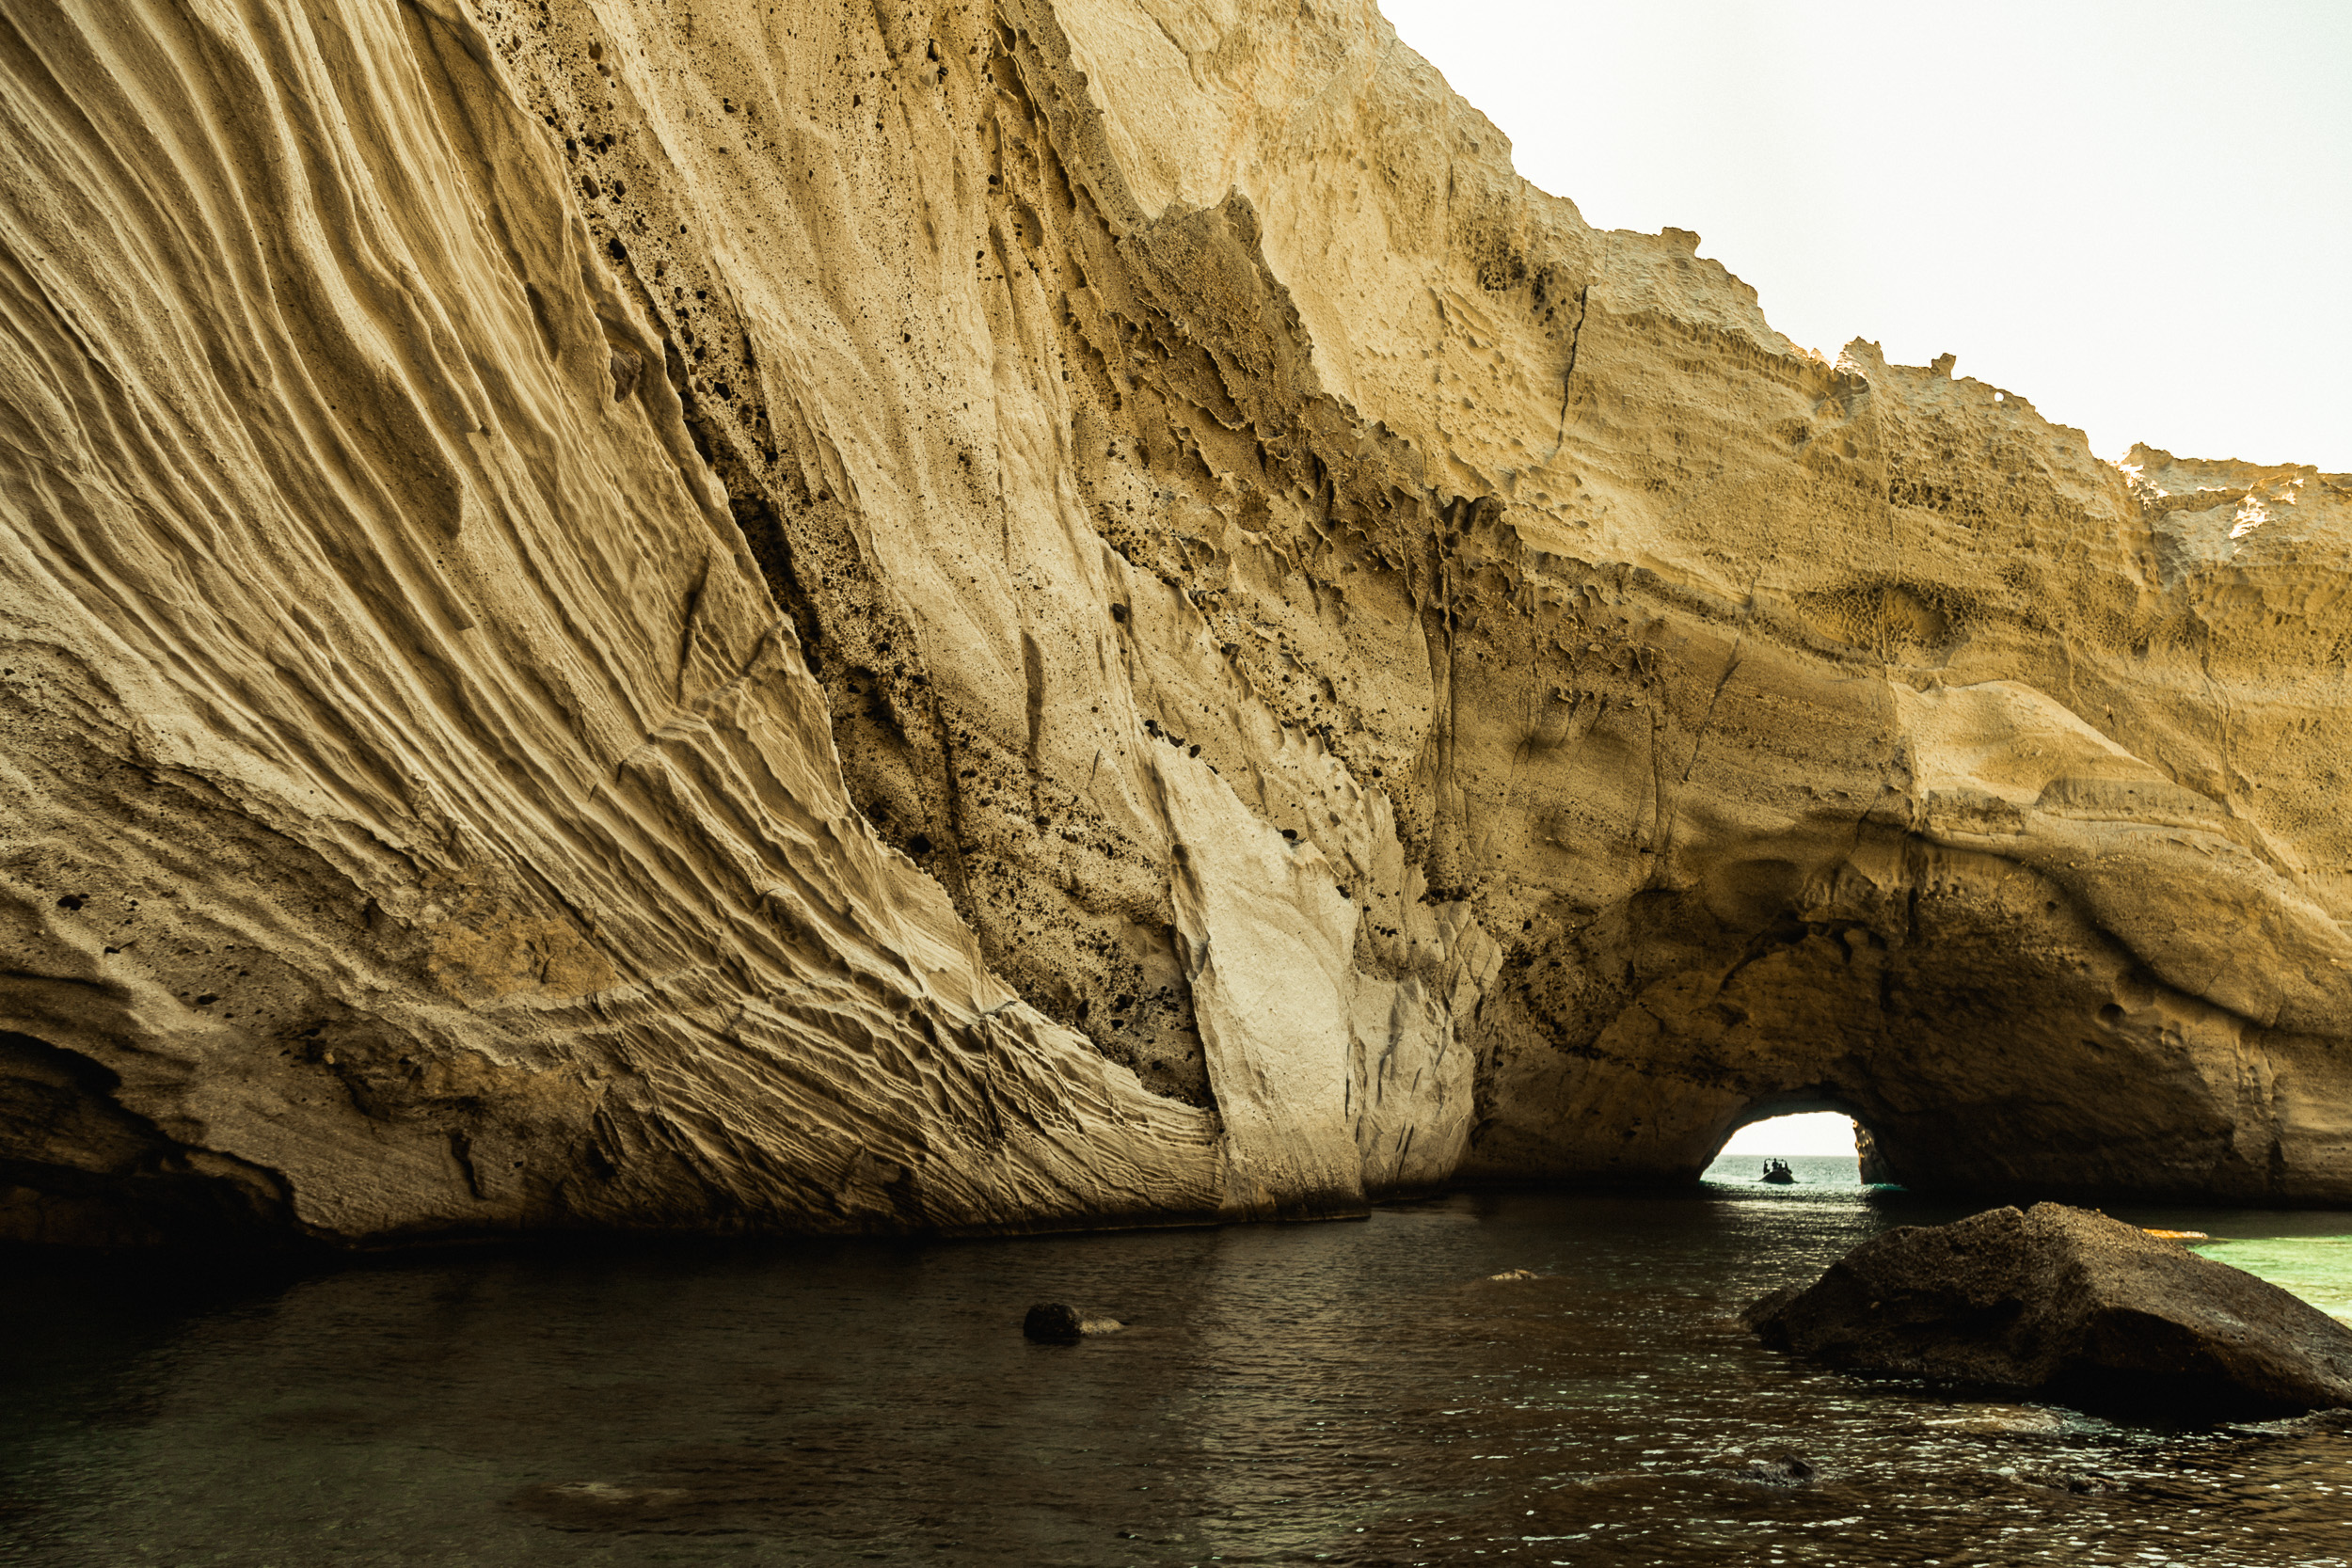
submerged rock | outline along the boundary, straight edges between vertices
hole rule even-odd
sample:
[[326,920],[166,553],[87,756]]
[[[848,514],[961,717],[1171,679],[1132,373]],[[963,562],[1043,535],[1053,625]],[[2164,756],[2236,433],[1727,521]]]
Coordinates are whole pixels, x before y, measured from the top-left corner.
[[1818,1476],[1817,1466],[1791,1451],[1774,1458],[1750,1460],[1740,1466],[1740,1478],[1762,1484],[1776,1486],[1797,1486],[1811,1483]]
[[1116,1333],[1125,1326],[1120,1321],[1105,1316],[1088,1316],[1068,1304],[1047,1303],[1033,1306],[1024,1318],[1023,1332],[1028,1339],[1049,1343],[1074,1343],[1086,1337]]
[[1923,1425],[1977,1433],[2010,1434],[2023,1433],[2044,1434],[2065,1431],[2068,1418],[2057,1411],[2016,1404],[1983,1404],[1960,1407],[1958,1414],[1926,1419]]
[[2031,1470],[2015,1473],[2014,1479],[2023,1484],[2074,1497],[2102,1497],[2114,1495],[2126,1490],[2124,1483],[2113,1478],[2093,1472],[2049,1470]]
[[1939,1227],[1898,1227],[1859,1246],[1809,1285],[1788,1287],[1753,1305],[1742,1319],[1769,1345],[1854,1370],[2024,1388],[2052,1388],[2082,1402],[2155,1407],[2190,1415],[2222,1407],[2311,1408],[2352,1405],[2352,1330],[2276,1286],[2099,1213],[2045,1202],[2025,1212],[2004,1207]]
[[670,1517],[691,1495],[684,1488],[634,1486],[594,1481],[528,1485],[509,1499],[509,1506],[532,1514],[560,1528],[574,1530],[602,1530],[638,1528]]

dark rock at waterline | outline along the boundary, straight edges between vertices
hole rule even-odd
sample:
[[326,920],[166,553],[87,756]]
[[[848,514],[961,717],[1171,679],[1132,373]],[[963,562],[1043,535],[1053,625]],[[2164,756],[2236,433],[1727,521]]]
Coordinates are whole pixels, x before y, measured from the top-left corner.
[[1809,1483],[1817,1478],[1817,1466],[1792,1451],[1775,1458],[1750,1460],[1739,1471],[1741,1479],[1772,1486],[1798,1486]]
[[1024,1320],[1023,1332],[1027,1338],[1045,1343],[1075,1343],[1085,1337],[1117,1332],[1124,1326],[1119,1320],[1101,1316],[1088,1316],[1068,1304],[1049,1303],[1031,1306]]
[[2026,1212],[2005,1207],[1942,1227],[1895,1228],[1859,1246],[1808,1286],[1792,1286],[1756,1302],[1741,1317],[1766,1344],[1850,1370],[1976,1385],[2053,1390],[2082,1405],[2129,1406],[2182,1415],[2352,1406],[2352,1330],[2276,1286],[2099,1213],[2045,1202]]

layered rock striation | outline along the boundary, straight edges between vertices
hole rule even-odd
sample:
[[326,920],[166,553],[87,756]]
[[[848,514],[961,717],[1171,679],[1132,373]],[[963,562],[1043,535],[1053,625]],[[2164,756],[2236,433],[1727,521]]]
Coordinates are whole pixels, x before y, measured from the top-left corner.
[[1864,1117],[1883,1173],[1913,1183],[2325,1202],[2352,1198],[2352,818],[2343,801],[2352,478],[2140,452],[2118,470],[2014,395],[1853,346],[1834,365],[1788,342],[1691,233],[1603,233],[1511,172],[1507,144],[1366,6],[1188,8],[1153,0],[880,8],[358,0],[83,11],[33,0],[0,39],[0,1235],[99,1243],[274,1234],[360,1244],[529,1229],[1002,1229],[1333,1213],[1454,1181],[1688,1178],[1743,1119],[1822,1104]]

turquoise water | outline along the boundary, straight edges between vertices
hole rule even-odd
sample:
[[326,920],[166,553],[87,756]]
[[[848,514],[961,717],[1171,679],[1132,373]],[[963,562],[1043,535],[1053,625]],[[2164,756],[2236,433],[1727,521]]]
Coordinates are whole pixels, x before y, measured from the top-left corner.
[[[2045,1402],[1989,1402],[1926,1386],[1854,1379],[1766,1352],[1735,1321],[1746,1302],[1817,1271],[1884,1226],[1955,1218],[1962,1208],[1813,1178],[1788,1189],[1735,1180],[1661,1195],[1476,1194],[1383,1209],[1365,1222],[955,1243],[846,1243],[437,1255],[276,1275],[0,1254],[0,1561],[48,1568],[312,1568],[807,1563],[1136,1565],[1228,1563],[1661,1565],[2185,1564],[2215,1568],[2352,1563],[2352,1436],[2316,1422],[2168,1431],[2115,1424]],[[2122,1218],[2210,1232],[2280,1275],[2331,1281],[2351,1216],[2150,1209]],[[1133,1325],[1074,1347],[1030,1345],[1017,1328],[1028,1304],[1068,1299]]]
[[[2317,1235],[2263,1236],[2236,1239],[2217,1236],[2212,1241],[2189,1243],[2196,1252],[2270,1280],[2339,1319],[2352,1320],[2352,1235]],[[2342,1224],[2342,1216],[2330,1216],[2324,1224]]]

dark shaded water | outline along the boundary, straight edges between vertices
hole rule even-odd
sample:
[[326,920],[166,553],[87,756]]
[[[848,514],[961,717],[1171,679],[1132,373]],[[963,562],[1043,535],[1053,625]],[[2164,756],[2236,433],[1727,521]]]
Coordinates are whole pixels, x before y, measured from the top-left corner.
[[[1730,1319],[1746,1300],[1822,1266],[1879,1226],[1957,1214],[1851,1186],[1718,1184],[1686,1196],[1470,1196],[1385,1210],[1365,1223],[930,1244],[854,1243],[405,1260],[262,1285],[166,1285],[171,1276],[8,1259],[0,1295],[0,1560],[31,1564],[303,1565],[1275,1562],[2352,1564],[2352,1437],[2323,1430],[2227,1428],[2169,1433],[2111,1426],[2056,1408],[1959,1402],[1931,1388],[1860,1383],[1763,1352]],[[2270,1243],[2352,1231],[2352,1216],[2152,1212],[2128,1218]],[[1113,1312],[1136,1326],[1073,1348],[1029,1345],[1016,1327],[1030,1301],[1059,1296]],[[1793,1450],[1819,1469],[1810,1483],[1776,1484],[1742,1471]]]

